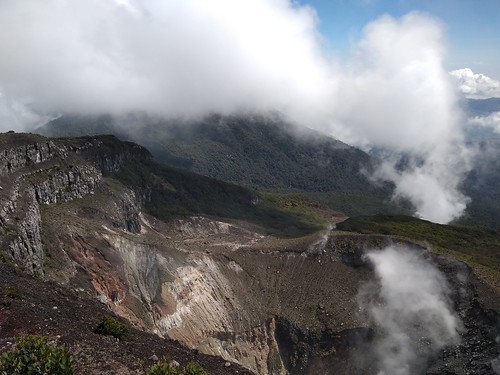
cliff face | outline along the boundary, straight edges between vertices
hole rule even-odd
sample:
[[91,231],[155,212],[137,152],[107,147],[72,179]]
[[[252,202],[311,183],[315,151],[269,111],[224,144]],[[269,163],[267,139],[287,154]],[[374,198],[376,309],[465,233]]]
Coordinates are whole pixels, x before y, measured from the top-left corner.
[[[8,249],[8,254],[14,261],[30,272],[42,275],[44,271],[43,265],[45,256],[42,243],[40,205],[54,204],[60,202],[67,202],[94,194],[103,177],[103,173],[108,173],[118,170],[123,163],[136,155],[147,156],[147,151],[135,145],[129,149],[111,150],[100,138],[86,138],[75,141],[52,141],[40,136],[20,134],[5,134],[0,143],[0,195],[1,201],[0,216],[1,244],[3,249]],[[130,230],[138,231],[136,211],[127,225]]]
[[[142,329],[177,340],[191,348],[237,362],[256,373],[264,375],[354,373],[370,373],[369,368],[356,368],[352,359],[362,353],[361,341],[370,346],[374,332],[359,313],[356,297],[360,286],[374,278],[373,271],[363,257],[367,249],[380,248],[399,240],[382,236],[344,235],[327,232],[296,239],[287,240],[259,234],[244,223],[230,223],[211,218],[197,216],[163,222],[143,212],[143,206],[150,198],[147,186],[133,191],[111,177],[129,161],[150,158],[149,153],[141,147],[104,137],[53,140],[31,135],[8,134],[0,136],[0,237],[3,261],[10,259],[27,271],[92,295],[109,308]],[[471,273],[458,272],[463,263],[441,259],[437,261],[456,290],[454,302],[467,327],[461,348],[451,350],[433,359],[433,370],[442,374],[450,362],[457,369],[465,368],[472,373],[495,357],[496,339],[487,335],[488,328],[495,330],[496,314],[487,312],[476,299],[477,290]],[[481,345],[474,362],[468,362],[468,353],[474,345]]]

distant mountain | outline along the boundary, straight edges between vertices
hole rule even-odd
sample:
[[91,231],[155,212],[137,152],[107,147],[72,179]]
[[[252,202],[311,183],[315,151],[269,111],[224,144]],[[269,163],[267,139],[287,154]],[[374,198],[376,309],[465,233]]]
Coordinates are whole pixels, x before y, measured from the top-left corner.
[[500,112],[500,98],[490,98],[486,99],[467,99],[466,104],[466,109],[467,113],[471,116],[486,116],[494,112]]
[[351,215],[358,214],[369,214],[392,211],[402,211],[389,201],[393,189],[390,185],[374,186],[363,173],[373,168],[370,156],[364,152],[318,132],[289,124],[276,115],[264,116],[251,115],[229,116],[211,115],[196,121],[168,121],[142,116],[130,116],[126,118],[116,119],[109,116],[94,116],[67,115],[50,122],[37,131],[46,136],[73,136],[112,133],[123,139],[132,140],[148,148],[157,160],[178,167],[187,169],[200,174],[263,191],[286,192],[301,192],[324,205]]

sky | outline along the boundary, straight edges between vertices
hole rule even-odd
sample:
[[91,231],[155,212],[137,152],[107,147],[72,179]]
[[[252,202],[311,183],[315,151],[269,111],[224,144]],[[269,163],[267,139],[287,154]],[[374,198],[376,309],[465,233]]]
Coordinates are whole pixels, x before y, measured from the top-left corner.
[[[213,112],[222,114],[279,112],[288,121],[317,130],[364,150],[383,149],[386,154],[383,162],[371,177],[374,181],[392,181],[396,186],[394,199],[407,198],[414,204],[417,215],[436,222],[449,222],[464,213],[469,200],[458,187],[472,166],[473,154],[464,141],[464,126],[468,124],[461,106],[464,97],[477,98],[500,97],[500,72],[498,66],[500,0],[333,0],[327,1],[291,0],[17,0],[0,2],[0,130],[29,130],[63,113],[124,115],[137,112],[168,118],[200,117]],[[500,129],[497,115],[487,119],[476,119],[474,123]],[[402,157],[408,168],[403,171],[397,168]]]
[[438,18],[442,22],[449,41],[449,60],[446,65],[450,71],[467,67],[474,71],[500,80],[500,0],[300,0],[300,4],[312,6],[316,10],[319,21],[319,30],[325,38],[325,49],[329,50],[331,54],[345,55],[351,45],[359,36],[362,29],[367,23],[383,14],[388,14],[398,18],[411,11],[421,11]]

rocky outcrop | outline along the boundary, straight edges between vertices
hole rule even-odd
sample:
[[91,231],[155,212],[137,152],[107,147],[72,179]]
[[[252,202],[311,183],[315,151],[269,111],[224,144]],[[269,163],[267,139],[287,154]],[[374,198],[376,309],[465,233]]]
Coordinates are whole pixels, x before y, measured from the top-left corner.
[[[12,173],[20,169],[47,161],[56,157],[65,158],[65,153],[62,148],[58,147],[51,141],[37,141],[43,138],[41,137],[35,137],[36,141],[25,144],[9,147],[9,140],[7,140],[7,145],[0,152],[0,175],[4,175]],[[13,138],[11,142],[15,144],[23,140],[18,134],[13,134],[8,137]]]
[[15,183],[11,185],[10,194],[4,202],[0,216],[4,232],[2,241],[9,250],[9,254],[14,261],[31,273],[43,275],[43,266],[44,254],[41,237],[41,218],[39,205],[70,201],[93,193],[97,184],[101,180],[101,175],[93,166],[83,166],[79,167],[72,167],[65,171],[57,167],[49,170],[37,169],[35,173],[25,172],[16,177]]
[[[42,245],[40,205],[47,205],[80,199],[95,193],[102,181],[104,174],[115,172],[127,161],[135,157],[150,157],[148,152],[142,147],[131,144],[123,144],[113,137],[100,137],[55,141],[31,134],[2,134],[0,142],[0,174],[2,178],[0,194],[0,243],[4,249],[8,249],[7,255],[24,269],[31,273],[43,275],[44,250]],[[132,191],[127,194],[123,194],[118,212],[122,213],[115,223],[115,227],[122,227],[126,230],[136,233],[140,232],[139,214],[141,204],[148,198],[147,192],[139,196]]]
[[37,275],[41,275],[44,273],[43,268],[44,252],[43,252],[41,236],[41,220],[40,211],[35,199],[33,190],[28,189],[25,193],[24,197],[27,209],[24,213],[24,217],[17,222],[14,229],[9,228],[9,231],[13,232],[13,238],[8,245],[9,252],[13,260],[31,273]]
[[101,173],[93,166],[84,165],[82,166],[70,166],[64,171],[59,167],[49,170],[36,173],[33,178],[40,180],[33,184],[36,200],[40,204],[50,204],[60,202],[66,202],[75,199],[82,198],[87,195],[93,194],[97,185],[102,178]]
[[82,137],[73,139],[64,142],[66,149],[70,152],[81,156],[85,159],[92,162],[103,174],[110,174],[119,171],[126,162],[139,159],[144,160],[151,159],[152,157],[149,151],[143,147],[131,142],[125,142],[119,141],[116,137],[109,135],[105,135],[97,137]]

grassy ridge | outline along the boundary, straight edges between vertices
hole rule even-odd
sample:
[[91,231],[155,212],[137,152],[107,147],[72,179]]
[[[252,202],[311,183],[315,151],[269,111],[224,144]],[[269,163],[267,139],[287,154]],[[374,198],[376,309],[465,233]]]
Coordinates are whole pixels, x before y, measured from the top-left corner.
[[491,229],[473,226],[456,226],[435,224],[428,221],[401,215],[377,215],[373,216],[363,216],[351,218],[337,225],[336,229],[366,234],[380,234],[405,237],[411,240],[430,243],[435,251],[452,255],[472,265],[479,265],[487,269],[496,279],[500,279],[500,233]]

